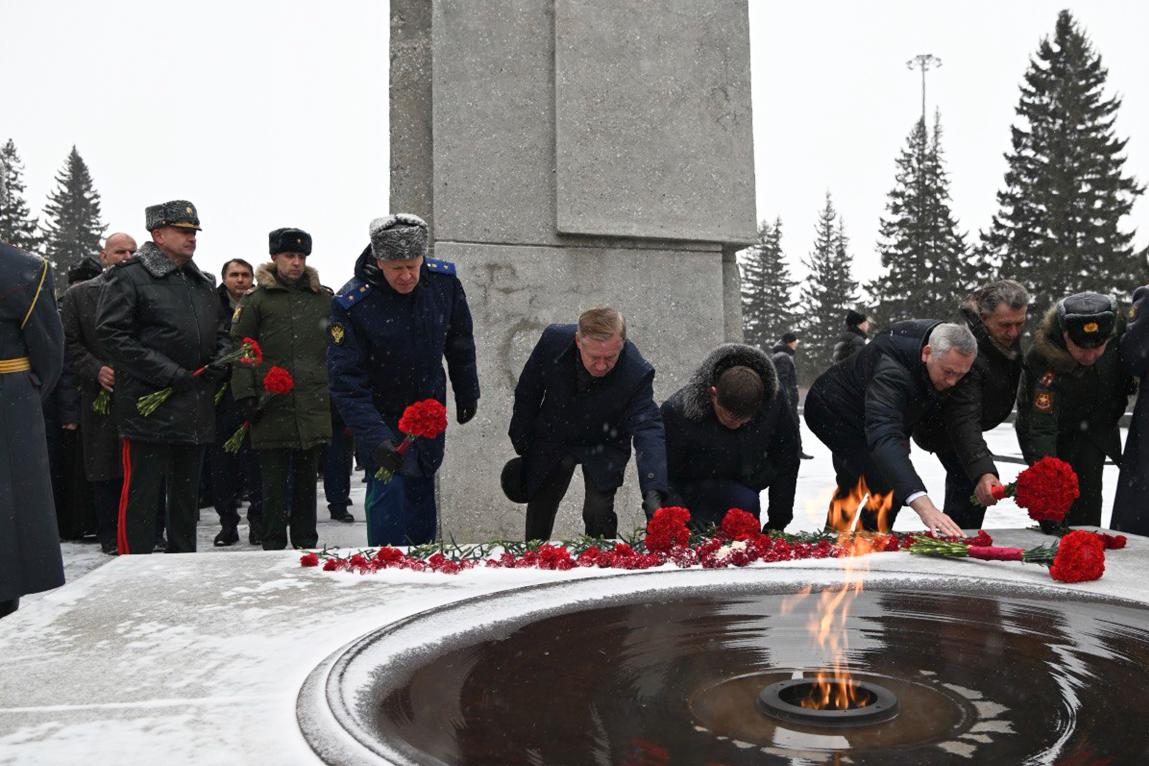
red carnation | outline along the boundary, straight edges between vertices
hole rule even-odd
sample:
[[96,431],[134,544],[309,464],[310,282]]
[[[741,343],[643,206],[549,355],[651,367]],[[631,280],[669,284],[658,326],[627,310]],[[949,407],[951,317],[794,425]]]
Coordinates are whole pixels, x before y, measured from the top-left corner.
[[240,363],[254,366],[262,364],[263,360],[263,353],[260,345],[254,338],[246,337],[242,339],[241,348],[241,355],[238,360]]
[[278,366],[272,366],[263,379],[263,386],[264,390],[271,394],[282,394],[290,392],[294,387],[294,380],[290,373],[282,367]]
[[1120,534],[1116,535],[1112,535],[1102,532],[1097,532],[1096,534],[1102,541],[1105,549],[1123,549],[1127,543],[1127,536]]
[[426,399],[410,405],[406,408],[398,423],[399,430],[409,436],[433,439],[439,436],[447,427],[447,412],[445,406],[435,399]]
[[318,565],[319,559],[318,555],[314,552],[308,552],[301,555],[300,561],[301,567],[314,567]]
[[1019,507],[1025,508],[1033,520],[1060,523],[1079,494],[1078,478],[1074,470],[1068,463],[1052,456],[1045,456],[1021,472],[1013,483],[994,490],[993,495],[999,499],[1012,496]]
[[1050,573],[1053,579],[1064,582],[1081,582],[1099,579],[1104,571],[1104,544],[1101,538],[1096,534],[1082,530],[1074,530],[1062,537],[1050,568]]
[[732,540],[743,540],[760,533],[760,524],[758,519],[750,513],[738,508],[730,508],[726,513],[721,524],[721,531],[723,535]]
[[687,523],[690,518],[690,513],[685,507],[669,506],[658,509],[647,524],[645,543],[647,550],[653,552],[668,552],[674,547],[686,545],[689,541],[690,532]]

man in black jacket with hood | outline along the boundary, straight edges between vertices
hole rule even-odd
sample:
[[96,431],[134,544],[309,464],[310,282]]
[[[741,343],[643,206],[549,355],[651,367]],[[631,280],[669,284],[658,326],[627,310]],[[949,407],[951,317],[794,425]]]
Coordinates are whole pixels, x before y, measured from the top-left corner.
[[708,355],[688,384],[671,396],[661,407],[666,443],[670,504],[686,506],[691,512],[691,524],[697,528],[720,523],[727,509],[735,506],[760,517],[760,493],[768,486],[770,490],[767,529],[783,530],[793,517],[793,505],[799,462],[798,424],[769,357],[754,347],[738,344],[724,344]]
[[[910,504],[929,530],[948,535],[961,535],[961,528],[932,503],[909,458],[909,438],[914,427],[948,389],[956,385],[972,366],[977,353],[976,339],[967,327],[933,320],[911,320],[895,323],[857,354],[829,368],[814,383],[806,397],[805,416],[810,429],[832,450],[837,488],[826,525],[831,528],[849,529],[864,491],[870,495],[860,519],[864,529],[892,528],[899,507]],[[879,512],[880,503],[892,491],[892,504],[884,521]]]
[[946,470],[945,512],[964,529],[980,529],[986,508],[997,503],[991,492],[1001,485],[992,454],[982,435],[1005,421],[1013,408],[1022,368],[1020,337],[1026,321],[1029,296],[1023,285],[1011,280],[1000,280],[983,286],[970,295],[959,307],[960,318],[978,340],[978,355],[971,370],[943,401],[942,408],[933,411],[914,428],[914,439],[921,447],[936,454]]

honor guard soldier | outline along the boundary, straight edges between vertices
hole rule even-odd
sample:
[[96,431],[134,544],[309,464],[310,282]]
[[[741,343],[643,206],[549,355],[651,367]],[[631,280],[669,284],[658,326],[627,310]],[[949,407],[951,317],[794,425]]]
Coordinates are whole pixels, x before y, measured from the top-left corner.
[[55,588],[65,583],[54,507],[45,428],[41,403],[53,390],[62,372],[64,357],[64,333],[55,303],[51,270],[48,262],[0,241],[0,355],[0,618],[16,610],[21,596]]
[[[421,544],[434,539],[438,528],[433,476],[443,461],[445,435],[433,439],[418,438],[404,454],[397,449],[404,437],[397,425],[407,405],[427,398],[446,401],[446,377],[442,364],[446,360],[455,397],[457,423],[464,424],[475,416],[480,394],[471,314],[453,263],[427,258],[428,238],[427,223],[413,214],[399,214],[373,221],[370,226],[371,244],[359,255],[352,278],[332,300],[329,331],[328,370],[331,395],[344,422],[352,429],[357,451],[368,472],[366,507],[369,545]],[[375,477],[379,467],[394,473],[389,482]]]

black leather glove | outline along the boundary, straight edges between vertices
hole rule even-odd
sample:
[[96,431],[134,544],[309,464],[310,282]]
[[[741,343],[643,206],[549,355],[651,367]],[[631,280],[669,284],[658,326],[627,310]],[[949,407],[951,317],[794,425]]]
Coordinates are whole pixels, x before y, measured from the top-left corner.
[[390,440],[386,440],[376,447],[373,454],[373,461],[377,468],[382,468],[394,473],[398,473],[402,467],[403,461],[403,456],[396,451],[396,445]]
[[473,419],[477,411],[477,401],[457,403],[457,410],[456,419],[459,424],[464,424]]
[[175,391],[180,392],[190,390],[196,383],[196,377],[190,371],[181,368],[173,377],[169,385]]
[[211,382],[215,388],[228,379],[230,371],[228,365],[218,365],[212,364],[207,366],[201,377]]
[[252,425],[259,418],[258,400],[256,397],[247,397],[235,401],[245,421]]
[[657,490],[649,490],[644,493],[643,498],[642,507],[647,519],[651,519],[657,510],[665,505],[665,498],[663,493]]

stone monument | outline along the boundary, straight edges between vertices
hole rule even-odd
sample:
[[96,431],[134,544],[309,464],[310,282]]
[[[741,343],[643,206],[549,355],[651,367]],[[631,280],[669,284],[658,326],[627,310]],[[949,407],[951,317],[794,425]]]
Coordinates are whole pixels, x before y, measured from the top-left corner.
[[[430,223],[435,257],[456,263],[474,316],[482,395],[477,418],[465,427],[451,426],[439,485],[442,535],[459,542],[522,537],[525,508],[503,498],[497,480],[502,464],[514,454],[507,436],[515,381],[543,328],[551,322],[574,322],[581,310],[604,303],[620,308],[628,320],[628,335],[656,368],[655,393],[660,402],[676,390],[717,343],[742,339],[736,251],[756,238],[747,0],[664,0],[620,3],[615,0],[391,0],[391,211],[415,212]],[[621,533],[643,523],[634,467],[615,499]],[[582,483],[577,474],[556,521],[555,537],[581,535]]]

